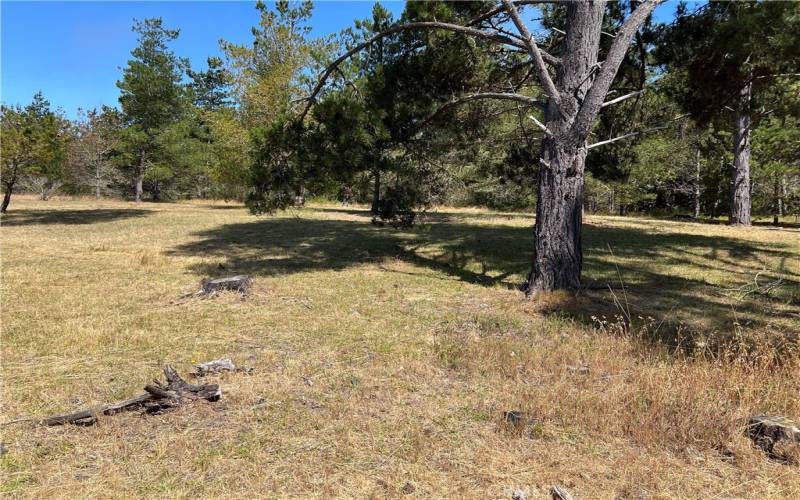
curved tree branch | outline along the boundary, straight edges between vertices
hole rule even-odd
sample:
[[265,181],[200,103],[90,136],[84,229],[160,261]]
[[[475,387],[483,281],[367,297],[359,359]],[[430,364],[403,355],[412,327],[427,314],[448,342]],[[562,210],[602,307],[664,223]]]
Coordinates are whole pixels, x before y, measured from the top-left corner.
[[[500,5],[470,20],[467,24],[469,27],[491,18],[498,14],[503,12],[506,10],[504,5]],[[517,6],[533,4],[555,4],[564,3],[570,0],[517,0],[512,3]]]
[[418,130],[426,125],[442,112],[453,107],[472,101],[487,99],[508,100],[524,104],[530,107],[535,107],[539,109],[544,109],[545,103],[537,99],[520,94],[513,93],[491,92],[482,92],[461,96],[450,101],[442,105],[432,114],[417,124],[414,130]]
[[[387,36],[401,32],[417,30],[435,30],[439,29],[467,35],[496,43],[502,45],[507,45],[527,51],[528,47],[524,41],[514,37],[505,36],[501,33],[486,31],[469,26],[503,12],[503,7],[498,7],[470,21],[467,26],[435,21],[422,21],[393,26],[373,36],[350,49],[341,55],[323,70],[309,96],[305,98],[307,102],[295,121],[299,122],[304,119],[317,96],[324,86],[327,80],[340,64],[356,53]],[[553,65],[560,65],[560,59],[540,49],[539,54],[544,62]],[[557,3],[553,1],[541,1],[524,0],[516,2],[517,4],[540,3]]]
[[329,76],[341,63],[353,55],[386,36],[405,31],[422,30],[435,30],[439,29],[467,35],[504,45],[510,45],[518,48],[525,49],[525,44],[519,41],[500,34],[488,32],[478,29],[460,25],[435,21],[425,21],[423,22],[415,22],[394,26],[374,35],[365,41],[355,46],[341,55],[328,66],[321,74],[311,93],[307,98],[307,102],[296,121],[302,121],[308,112],[316,97],[322,89]]
[[503,4],[510,17],[525,41],[526,47],[534,61],[538,71],[540,80],[545,90],[549,96],[560,109],[561,101],[559,92],[557,90],[539,49],[533,37],[522,20],[517,9],[511,0],[503,0]]

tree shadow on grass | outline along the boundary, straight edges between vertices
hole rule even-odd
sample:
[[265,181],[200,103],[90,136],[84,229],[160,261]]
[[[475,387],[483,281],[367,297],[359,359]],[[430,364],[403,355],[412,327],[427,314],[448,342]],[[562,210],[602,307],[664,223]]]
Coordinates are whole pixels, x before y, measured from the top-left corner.
[[[417,220],[422,223],[434,222],[462,221],[466,219],[489,220],[497,220],[530,219],[532,225],[534,217],[534,213],[514,212],[482,212],[468,211],[452,212],[436,210],[435,211],[421,212],[417,214]],[[312,207],[308,209],[316,212],[345,214],[362,217],[366,219],[370,219],[374,216],[369,210],[343,206],[342,208],[326,207]]]
[[215,210],[246,210],[247,208],[246,206],[240,203],[233,203],[229,204],[207,204],[199,205],[200,207],[207,208]]
[[8,226],[46,225],[53,224],[80,225],[99,223],[144,216],[149,214],[151,210],[137,209],[118,209],[52,210],[32,210],[26,209],[10,211],[2,217],[1,225]]
[[[423,269],[434,270],[447,279],[456,279],[484,286],[519,287],[528,269],[531,253],[531,227],[473,223],[458,219],[462,214],[453,215],[406,231],[374,227],[363,218],[354,220],[289,217],[272,217],[244,223],[226,225],[196,234],[199,240],[177,247],[170,253],[220,259],[195,266],[191,270],[205,277],[219,274],[218,264],[223,263],[230,272],[269,276],[325,270],[340,270],[363,264],[398,259]],[[786,264],[799,256],[789,245],[764,243],[717,236],[694,235],[677,232],[654,232],[639,228],[602,226],[586,224],[584,230],[584,282],[602,285],[622,280],[633,303],[631,308],[653,316],[678,312],[680,318],[700,320],[710,328],[723,329],[731,326],[731,305],[720,293],[722,282],[731,285],[748,284],[756,272],[766,269],[774,276],[783,276],[785,287],[797,291],[800,286],[799,270]],[[763,324],[778,313],[770,310],[770,303],[751,297],[736,304],[737,313],[757,324]],[[607,303],[612,303],[611,291],[593,290],[587,293]],[[342,209],[342,215],[363,215],[369,212]],[[337,210],[324,209],[329,214]]]

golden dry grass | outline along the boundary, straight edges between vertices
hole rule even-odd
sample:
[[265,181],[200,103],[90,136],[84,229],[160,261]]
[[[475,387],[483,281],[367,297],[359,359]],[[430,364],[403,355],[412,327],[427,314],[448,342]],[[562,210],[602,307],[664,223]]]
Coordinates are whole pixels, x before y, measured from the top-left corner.
[[[527,304],[513,285],[521,282],[529,256],[531,217],[478,210],[438,210],[410,232],[371,227],[363,211],[323,205],[266,218],[251,217],[242,207],[220,203],[151,204],[58,200],[45,203],[16,197],[2,227],[2,321],[3,419],[65,412],[138,394],[166,361],[186,373],[193,363],[226,356],[255,369],[255,373],[218,376],[224,395],[218,404],[196,404],[165,415],[144,417],[131,413],[103,418],[96,426],[44,428],[22,423],[0,428],[8,453],[0,457],[1,492],[13,497],[408,497],[509,498],[516,487],[542,498],[552,484],[562,484],[578,498],[799,498],[799,468],[766,459],[741,433],[745,419],[756,412],[800,417],[800,366],[790,341],[798,332],[797,300],[800,275],[800,233],[792,230],[746,229],[642,219],[589,217],[585,238],[587,282],[625,282],[627,291],[615,290],[621,310],[609,291],[593,290],[575,300],[555,296],[545,305]],[[176,302],[206,275],[251,273],[256,289],[245,301],[233,295]],[[756,273],[785,280],[773,298],[749,296],[739,301],[724,290],[746,286]],[[526,429],[509,429],[500,419],[505,410],[523,410],[537,420]],[[613,315],[630,315],[631,321],[619,324]]]

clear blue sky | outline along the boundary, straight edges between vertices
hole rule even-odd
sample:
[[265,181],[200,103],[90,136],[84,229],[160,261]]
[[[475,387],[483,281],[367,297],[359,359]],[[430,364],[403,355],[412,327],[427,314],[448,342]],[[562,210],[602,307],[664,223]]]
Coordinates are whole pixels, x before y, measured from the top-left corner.
[[[0,5],[0,101],[9,104],[26,104],[37,90],[41,90],[54,107],[61,107],[69,118],[74,118],[78,108],[89,109],[103,105],[117,105],[118,90],[115,84],[136,43],[136,36],[131,31],[132,20],[150,17],[163,17],[167,27],[179,28],[182,34],[171,46],[177,55],[189,58],[194,68],[204,68],[206,57],[220,54],[218,42],[221,38],[238,44],[251,41],[250,28],[259,22],[254,1],[223,2],[30,2],[1,0]],[[315,35],[333,33],[352,25],[353,20],[369,17],[374,1],[316,1],[311,25]],[[403,9],[403,1],[382,1],[398,18]],[[669,17],[674,11],[674,1],[659,7],[657,18]]]

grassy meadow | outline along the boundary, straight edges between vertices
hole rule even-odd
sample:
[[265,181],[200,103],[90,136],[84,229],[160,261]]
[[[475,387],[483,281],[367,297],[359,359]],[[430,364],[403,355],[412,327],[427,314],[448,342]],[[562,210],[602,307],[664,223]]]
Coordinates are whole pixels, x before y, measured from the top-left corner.
[[[563,485],[576,498],[800,498],[799,468],[766,458],[742,433],[748,415],[763,413],[800,418],[800,356],[795,343],[800,330],[800,229],[761,226],[747,229],[672,220],[587,216],[584,234],[584,279],[589,287],[576,298],[555,295],[535,305],[523,300],[518,288],[529,266],[533,216],[473,209],[440,209],[429,213],[411,230],[373,227],[364,208],[320,204],[267,217],[253,217],[240,205],[212,202],[161,204],[57,199],[46,202],[16,196],[0,228],[2,271],[2,420],[69,412],[134,396],[169,362],[185,375],[195,363],[227,356],[255,371],[210,377],[223,387],[219,403],[199,402],[162,415],[144,416],[134,412],[104,417],[94,426],[39,427],[28,422],[0,426],[0,439],[8,451],[0,456],[0,493],[12,497],[63,498],[94,497],[509,498],[515,489],[527,490],[533,498],[545,498],[551,485]],[[249,297],[180,298],[198,289],[201,278],[250,273],[256,281]],[[503,423],[502,413],[521,410],[536,420],[520,430]]]

